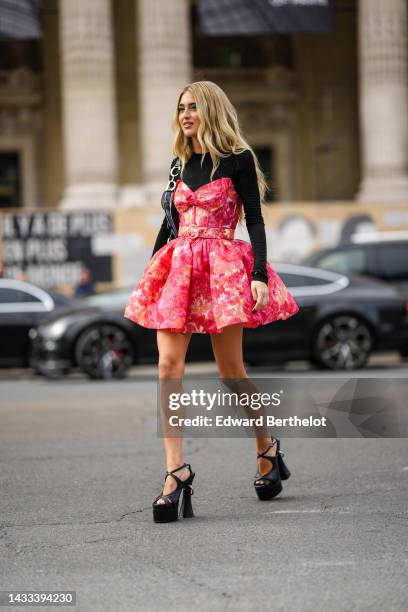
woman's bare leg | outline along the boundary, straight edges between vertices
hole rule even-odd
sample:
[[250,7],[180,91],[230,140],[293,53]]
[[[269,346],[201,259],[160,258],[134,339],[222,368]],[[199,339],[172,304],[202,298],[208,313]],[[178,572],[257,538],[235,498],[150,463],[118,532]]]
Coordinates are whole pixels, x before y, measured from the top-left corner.
[[[249,378],[245,369],[243,361],[243,324],[237,324],[225,327],[221,333],[217,334],[211,334],[211,339],[212,347],[220,378],[242,379]],[[256,447],[258,452],[264,452],[271,444],[271,438],[265,427],[259,429],[255,428],[256,442]],[[271,468],[271,462],[262,458],[258,460],[259,470],[262,475],[269,472]],[[257,388],[249,379],[245,390],[247,393],[258,392]],[[267,454],[271,456],[276,455],[276,443]],[[241,385],[241,393],[243,388]]]
[[[172,332],[168,330],[157,330],[157,343],[159,355],[158,368],[161,391],[160,396],[160,405],[164,436],[163,438],[166,457],[166,469],[170,471],[175,469],[184,463],[182,430],[179,436],[175,435],[165,436],[168,419],[168,394],[171,392],[182,392],[181,381],[184,375],[185,365],[185,359],[191,337],[191,333],[184,334]],[[168,477],[165,481],[163,492],[164,495],[171,493],[177,486],[174,478]],[[190,474],[189,469],[185,468],[177,472],[177,476],[182,480],[186,479]]]

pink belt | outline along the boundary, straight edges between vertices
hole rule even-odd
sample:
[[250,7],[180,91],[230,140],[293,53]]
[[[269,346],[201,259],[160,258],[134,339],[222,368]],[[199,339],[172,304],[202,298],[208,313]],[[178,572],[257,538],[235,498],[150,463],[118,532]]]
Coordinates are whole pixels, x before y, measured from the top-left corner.
[[234,239],[234,229],[230,227],[212,227],[200,226],[192,224],[190,225],[184,225],[179,227],[178,236],[182,237],[195,238],[200,237],[209,238]]

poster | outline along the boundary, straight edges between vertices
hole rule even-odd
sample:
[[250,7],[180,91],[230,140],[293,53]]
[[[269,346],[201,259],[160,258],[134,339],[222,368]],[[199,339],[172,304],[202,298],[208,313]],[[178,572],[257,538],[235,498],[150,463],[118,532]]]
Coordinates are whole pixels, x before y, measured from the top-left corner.
[[82,264],[90,270],[93,282],[112,282],[112,257],[108,254],[101,254],[94,247],[95,240],[112,235],[112,214],[105,212],[69,212],[51,211],[49,212],[17,213],[5,213],[2,217],[2,259],[5,270],[5,276],[12,278],[22,278],[40,286],[48,288],[61,286],[75,287],[79,282]]

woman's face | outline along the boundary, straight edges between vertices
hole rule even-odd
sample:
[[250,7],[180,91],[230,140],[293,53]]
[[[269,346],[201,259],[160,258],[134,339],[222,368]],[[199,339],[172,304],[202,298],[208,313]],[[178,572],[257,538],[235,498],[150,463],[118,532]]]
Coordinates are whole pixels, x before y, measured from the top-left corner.
[[197,111],[195,100],[191,92],[187,90],[181,97],[178,108],[178,117],[181,128],[185,136],[191,138],[197,136],[198,127],[200,122]]

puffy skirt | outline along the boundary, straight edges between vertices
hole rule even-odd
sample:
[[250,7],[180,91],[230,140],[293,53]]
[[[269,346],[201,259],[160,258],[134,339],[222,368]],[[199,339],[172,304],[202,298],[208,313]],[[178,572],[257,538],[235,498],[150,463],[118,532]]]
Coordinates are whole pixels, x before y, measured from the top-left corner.
[[273,267],[267,261],[269,303],[258,311],[252,311],[255,301],[252,296],[251,287],[253,264],[253,252],[251,244],[241,239],[199,238],[192,240],[186,237],[179,237],[167,243],[156,252],[148,263],[138,284],[133,290],[123,316],[144,327],[184,333],[221,333],[224,327],[240,323],[247,328],[254,328],[274,321],[287,319],[297,313],[299,308],[294,299]]

